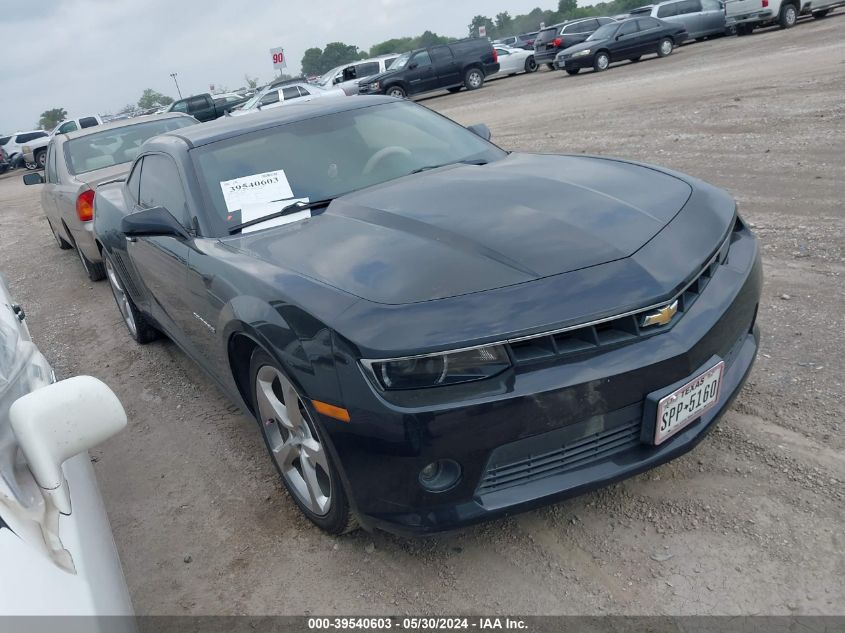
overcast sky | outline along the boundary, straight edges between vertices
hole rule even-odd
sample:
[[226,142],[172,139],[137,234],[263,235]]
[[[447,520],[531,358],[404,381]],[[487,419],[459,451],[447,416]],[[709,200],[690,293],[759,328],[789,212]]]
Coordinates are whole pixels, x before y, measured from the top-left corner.
[[556,8],[557,0],[304,0],[299,2],[264,0],[217,2],[194,0],[147,0],[134,3],[110,0],[45,0],[38,2],[0,2],[0,22],[3,26],[4,43],[0,57],[0,133],[31,129],[45,109],[63,106],[71,116],[114,112],[129,103],[135,103],[146,87],[176,98],[176,89],[169,73],[175,72],[183,95],[208,91],[210,83],[234,89],[243,85],[244,72],[265,82],[273,77],[270,47],[284,46],[291,72],[298,72],[304,49],[336,40],[366,48],[391,37],[418,35],[427,29],[449,36],[464,36],[474,14],[491,16],[506,9],[512,16],[539,7]]

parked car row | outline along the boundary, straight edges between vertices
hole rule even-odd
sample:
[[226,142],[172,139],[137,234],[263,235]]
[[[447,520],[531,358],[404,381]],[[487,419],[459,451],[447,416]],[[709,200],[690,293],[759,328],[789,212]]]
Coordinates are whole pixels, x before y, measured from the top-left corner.
[[[689,176],[651,166],[594,157],[533,155],[504,151],[491,143],[486,125],[464,127],[415,103],[381,96],[317,99],[305,107],[265,108],[249,117],[226,117],[200,125],[189,115],[173,113],[55,136],[49,147],[42,204],[59,247],[75,247],[90,279],[106,277],[129,336],[140,345],[166,335],[210,373],[229,398],[254,418],[283,484],[302,513],[319,528],[338,535],[361,526],[408,534],[442,531],[553,502],[644,471],[691,450],[714,425],[744,383],[758,348],[756,317],[762,281],[758,244],[726,193]],[[485,67],[474,42],[444,55],[429,55],[433,74],[453,89]],[[409,82],[424,65],[418,50],[395,60],[396,72],[378,76],[378,91]],[[620,29],[628,20],[600,27]]]

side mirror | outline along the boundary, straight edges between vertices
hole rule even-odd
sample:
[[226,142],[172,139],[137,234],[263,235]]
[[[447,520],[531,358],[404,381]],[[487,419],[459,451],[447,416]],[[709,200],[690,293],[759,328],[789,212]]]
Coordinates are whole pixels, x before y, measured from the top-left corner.
[[152,207],[126,216],[122,219],[121,230],[127,237],[150,236],[170,236],[185,239],[190,237],[186,230],[165,207]]
[[408,65],[408,69],[411,70],[415,69],[418,67],[418,63],[416,62],[410,62]]
[[23,180],[25,185],[30,185],[43,184],[44,180],[41,173],[28,173],[23,176]]
[[127,422],[126,414],[119,400],[107,385],[95,378],[88,376],[78,376],[43,387],[17,399],[10,407],[9,417],[12,428],[36,482],[53,500],[61,514],[71,513],[70,496],[61,466],[66,460],[99,444],[123,429]]
[[491,137],[491,132],[487,125],[482,123],[481,123],[468,126],[467,129],[485,140],[489,141]]

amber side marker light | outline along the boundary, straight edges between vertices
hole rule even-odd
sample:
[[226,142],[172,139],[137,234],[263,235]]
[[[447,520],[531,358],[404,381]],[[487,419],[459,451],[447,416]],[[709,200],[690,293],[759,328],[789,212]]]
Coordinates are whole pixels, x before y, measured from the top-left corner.
[[346,409],[316,400],[312,400],[312,403],[317,411],[322,414],[335,419],[345,422],[350,422],[350,414]]

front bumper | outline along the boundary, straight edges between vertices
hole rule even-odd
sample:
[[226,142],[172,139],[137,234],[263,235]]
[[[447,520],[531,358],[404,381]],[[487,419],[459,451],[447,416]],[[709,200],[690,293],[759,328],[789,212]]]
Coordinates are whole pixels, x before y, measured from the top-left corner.
[[[664,463],[692,449],[716,423],[742,387],[757,353],[759,333],[755,323],[762,283],[762,268],[756,240],[745,228],[731,246],[727,263],[721,265],[691,309],[667,332],[590,356],[511,370],[498,378],[489,379],[486,393],[471,395],[469,390],[453,402],[435,403],[412,397],[389,401],[372,387],[356,365],[347,364],[340,371],[344,399],[349,403],[353,425],[324,421],[354,510],[364,526],[402,534],[422,534],[452,529],[544,505],[613,483]],[[714,364],[714,358],[726,361],[719,402],[704,415],[658,447],[640,440],[648,395],[695,375]],[[522,478],[515,485],[490,485],[490,471],[537,454],[608,437],[626,436],[614,452],[595,447],[596,459],[554,469],[547,476]],[[429,462],[446,458],[460,462],[463,477],[454,488],[438,494],[425,491],[418,482],[419,472]],[[353,390],[358,394],[354,399],[346,396]]]
[[592,68],[594,64],[594,55],[592,54],[576,57],[556,58],[554,62],[555,68],[559,70],[570,70],[588,68]]

